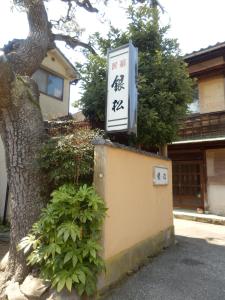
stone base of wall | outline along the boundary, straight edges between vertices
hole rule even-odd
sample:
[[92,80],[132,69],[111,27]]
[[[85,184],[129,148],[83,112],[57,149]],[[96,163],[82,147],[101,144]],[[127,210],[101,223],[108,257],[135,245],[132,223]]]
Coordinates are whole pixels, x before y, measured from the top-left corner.
[[160,253],[162,249],[170,246],[174,241],[174,227],[172,226],[152,237],[137,244],[130,248],[123,251],[115,256],[111,258],[106,261],[106,273],[102,275],[99,279],[98,290],[99,288],[100,293],[104,293],[111,287],[117,283],[122,279],[128,274],[133,271],[137,270],[137,268],[144,264],[152,257]]

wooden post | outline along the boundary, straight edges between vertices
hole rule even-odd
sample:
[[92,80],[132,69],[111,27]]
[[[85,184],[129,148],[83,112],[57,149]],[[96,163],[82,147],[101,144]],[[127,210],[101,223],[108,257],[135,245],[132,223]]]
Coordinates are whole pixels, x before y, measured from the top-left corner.
[[165,145],[163,145],[159,146],[159,153],[161,156],[168,157],[168,148],[166,143]]

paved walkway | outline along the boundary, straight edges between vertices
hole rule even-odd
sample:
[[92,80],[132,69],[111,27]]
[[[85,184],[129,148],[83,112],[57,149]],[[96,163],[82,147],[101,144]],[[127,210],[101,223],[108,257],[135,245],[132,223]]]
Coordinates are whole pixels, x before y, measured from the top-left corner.
[[193,211],[186,210],[180,209],[175,209],[173,212],[175,218],[194,221],[207,223],[219,225],[225,225],[225,217],[211,214],[200,214]]
[[154,259],[152,263],[145,267],[122,283],[119,287],[113,290],[111,295],[104,298],[108,300],[202,300],[220,300],[225,299],[225,226],[208,224],[191,221],[177,219],[175,222],[175,227],[177,244],[166,250],[160,255]]

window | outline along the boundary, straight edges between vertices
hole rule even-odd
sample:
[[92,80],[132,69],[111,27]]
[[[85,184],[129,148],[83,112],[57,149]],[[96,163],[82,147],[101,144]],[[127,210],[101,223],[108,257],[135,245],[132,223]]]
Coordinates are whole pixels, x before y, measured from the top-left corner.
[[200,111],[199,93],[198,85],[197,84],[194,86],[193,93],[193,102],[188,105],[189,111],[191,113],[199,113]]
[[56,98],[60,100],[64,99],[63,98],[63,79],[49,72],[42,69],[39,69],[34,73],[33,78],[36,82],[38,85],[40,92]]

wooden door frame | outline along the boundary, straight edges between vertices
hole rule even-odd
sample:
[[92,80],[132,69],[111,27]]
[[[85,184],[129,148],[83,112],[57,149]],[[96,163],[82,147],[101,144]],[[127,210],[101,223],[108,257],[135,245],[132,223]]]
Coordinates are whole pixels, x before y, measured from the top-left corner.
[[202,150],[203,154],[203,179],[204,177],[203,183],[204,191],[203,189],[204,195],[204,211],[208,210],[209,207],[208,202],[208,198],[207,181],[207,167],[206,150],[204,149]]
[[[197,164],[199,164],[200,186],[200,195],[201,193],[200,202],[200,206],[198,207],[204,210],[205,210],[205,198],[207,193],[206,188],[206,179],[205,175],[206,169],[206,165],[203,158],[203,160],[173,160],[173,163],[176,164],[185,164],[187,165],[192,163]],[[194,209],[193,206],[186,205],[182,205],[183,208],[186,209]],[[173,206],[176,208],[178,208],[178,206]]]

